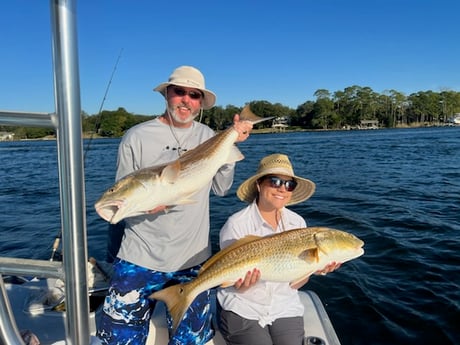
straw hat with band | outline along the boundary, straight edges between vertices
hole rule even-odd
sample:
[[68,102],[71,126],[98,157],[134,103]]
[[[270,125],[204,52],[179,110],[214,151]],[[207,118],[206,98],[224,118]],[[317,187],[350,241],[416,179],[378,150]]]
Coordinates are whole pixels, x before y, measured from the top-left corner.
[[204,95],[203,99],[202,104],[203,109],[209,109],[213,107],[216,101],[216,95],[212,91],[205,89],[205,80],[203,74],[197,69],[193,67],[189,66],[180,66],[173,71],[169,78],[167,82],[162,83],[152,90],[160,92],[166,98],[166,90],[168,86],[173,85],[191,88],[199,89]]
[[292,194],[291,201],[286,205],[293,205],[304,201],[311,197],[315,190],[315,183],[307,179],[295,175],[291,163],[286,155],[277,153],[265,157],[260,161],[258,169],[255,175],[249,178],[240,185],[237,191],[237,195],[240,200],[250,203],[254,201],[258,194],[256,183],[261,178],[268,175],[284,175],[292,177],[298,183]]

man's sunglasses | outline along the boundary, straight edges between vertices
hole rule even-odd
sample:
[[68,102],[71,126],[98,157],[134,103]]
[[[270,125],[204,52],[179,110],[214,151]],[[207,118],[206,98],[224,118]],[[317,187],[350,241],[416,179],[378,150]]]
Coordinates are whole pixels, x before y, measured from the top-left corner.
[[181,97],[187,95],[192,99],[197,100],[202,98],[203,96],[203,94],[199,91],[192,90],[188,91],[182,88],[178,87],[170,87],[170,88],[176,95]]
[[286,191],[290,192],[294,191],[298,183],[294,180],[284,180],[278,177],[274,176],[268,176],[264,178],[270,182],[270,186],[274,188],[280,188],[283,184],[285,187]]

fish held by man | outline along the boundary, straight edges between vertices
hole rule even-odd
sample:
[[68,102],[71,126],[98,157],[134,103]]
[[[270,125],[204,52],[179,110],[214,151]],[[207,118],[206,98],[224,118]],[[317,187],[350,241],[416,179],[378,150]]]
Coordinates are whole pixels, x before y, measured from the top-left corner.
[[[126,218],[144,214],[160,206],[167,206],[182,205],[194,202],[193,195],[211,181],[220,167],[226,164],[242,160],[244,157],[235,144],[239,134],[232,126],[204,142],[193,149],[186,152],[176,160],[169,163],[138,170],[122,178],[106,191],[95,204],[95,208],[100,217],[109,222],[115,224]],[[247,105],[240,113],[240,121],[249,121],[255,124],[270,119],[256,116]]]
[[293,285],[303,280],[312,274],[323,269],[332,262],[343,263],[358,257],[364,253],[363,247],[364,242],[352,234],[340,230],[323,227],[310,227],[291,230],[266,237],[249,236],[239,240],[216,254],[205,263],[195,279],[187,283],[178,284],[153,293],[150,298],[164,301],[173,319],[173,327],[176,328],[189,306],[200,293],[216,286],[226,287],[231,286],[239,279],[244,277],[247,272],[257,268],[261,274],[260,279],[281,282],[289,282]]

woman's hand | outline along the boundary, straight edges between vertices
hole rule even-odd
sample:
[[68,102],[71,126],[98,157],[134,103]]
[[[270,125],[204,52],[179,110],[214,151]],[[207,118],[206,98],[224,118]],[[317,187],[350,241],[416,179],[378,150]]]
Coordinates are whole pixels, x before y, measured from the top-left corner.
[[337,269],[341,266],[341,263],[332,262],[329,264],[324,268],[323,269],[316,272],[314,273],[317,275],[325,275],[328,273],[330,273]]
[[[332,262],[329,264],[324,268],[323,269],[316,272],[313,274],[320,275],[325,275],[337,269],[341,266],[341,263]],[[309,277],[306,277],[306,278],[296,283],[291,285],[291,288],[295,289],[299,289],[309,281]]]
[[239,292],[243,292],[245,291],[252,286],[257,283],[257,282],[260,278],[261,274],[259,270],[255,268],[251,271],[248,271],[245,276],[244,279],[240,278],[235,282],[234,286]]

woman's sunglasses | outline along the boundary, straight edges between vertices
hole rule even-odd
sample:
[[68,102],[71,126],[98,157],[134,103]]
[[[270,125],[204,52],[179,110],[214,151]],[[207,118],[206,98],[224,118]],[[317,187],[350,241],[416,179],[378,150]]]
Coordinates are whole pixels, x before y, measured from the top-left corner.
[[290,192],[294,191],[298,183],[294,180],[284,180],[278,177],[274,176],[268,176],[264,178],[270,182],[270,186],[274,188],[280,188],[283,184],[285,187],[286,191]]
[[188,96],[192,99],[197,100],[202,98],[203,96],[203,94],[199,91],[192,90],[188,91],[182,88],[178,87],[171,87],[171,88],[176,95],[182,97],[188,94]]

